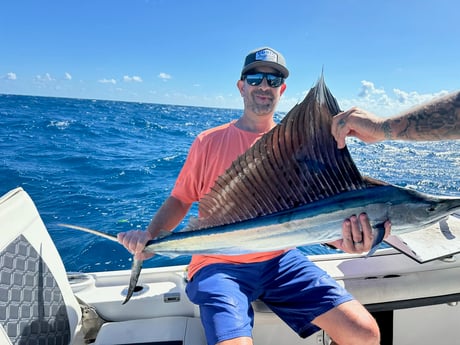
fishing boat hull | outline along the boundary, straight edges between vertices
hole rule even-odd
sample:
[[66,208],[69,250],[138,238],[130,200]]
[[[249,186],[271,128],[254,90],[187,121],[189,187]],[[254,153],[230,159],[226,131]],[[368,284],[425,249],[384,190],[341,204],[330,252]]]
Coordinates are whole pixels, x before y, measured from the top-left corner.
[[[82,345],[89,341],[99,344],[206,344],[198,307],[189,301],[185,293],[185,266],[150,268],[142,271],[135,293],[129,302],[123,306],[130,274],[130,270],[86,273],[70,273],[65,271],[62,261],[33,202],[25,191],[19,188],[8,193],[0,199],[0,223],[2,235],[0,241],[1,276],[0,283],[0,344],[17,344],[39,339],[56,337],[56,344]],[[310,259],[324,269],[371,311],[379,323],[382,335],[382,344],[451,344],[459,341],[458,321],[460,317],[460,258],[458,254],[421,264],[394,249],[388,248],[377,251],[376,255],[366,258],[357,255],[337,254],[311,256]],[[330,344],[327,335],[320,331],[306,339],[300,338],[260,301],[253,303],[255,314],[255,324],[253,334],[254,344]]]

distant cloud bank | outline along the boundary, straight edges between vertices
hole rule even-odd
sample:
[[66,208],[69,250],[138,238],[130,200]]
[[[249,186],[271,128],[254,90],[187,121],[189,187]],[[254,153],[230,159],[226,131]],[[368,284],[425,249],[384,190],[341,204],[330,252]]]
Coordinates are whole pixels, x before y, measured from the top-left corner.
[[[35,75],[28,83],[23,77],[19,78],[14,71],[10,71],[0,76],[0,92],[12,92],[20,94],[43,94],[43,90],[47,90],[46,95],[53,96],[62,96],[65,89],[65,97],[73,97],[92,98],[96,97],[123,100],[131,100],[149,102],[164,102],[181,105],[192,105],[225,108],[241,109],[243,105],[240,95],[233,93],[225,95],[196,92],[196,87],[201,87],[199,83],[192,84],[193,88],[186,91],[180,90],[169,90],[163,93],[150,82],[145,82],[141,76],[124,74],[122,78],[104,78],[96,80],[98,84],[117,85],[124,82],[126,87],[122,88],[118,87],[116,91],[98,86],[94,92],[78,93],[92,83],[78,80],[79,90],[74,85],[75,81],[71,73],[65,72],[63,76],[57,78],[50,73]],[[345,98],[335,94],[343,111],[356,106],[371,112],[379,116],[391,116],[428,101],[434,98],[444,96],[450,92],[443,90],[433,93],[422,93],[415,91],[406,91],[398,88],[394,88],[388,91],[369,80],[362,80],[355,96]],[[278,109],[281,112],[287,112],[304,98],[307,91],[300,92],[293,96],[282,96]],[[134,83],[145,84],[147,88],[144,95],[137,91],[134,98],[129,85]],[[161,72],[156,77],[166,82],[173,78],[169,73]],[[24,89],[24,82],[28,88]],[[76,89],[77,94],[73,94]]]
[[417,105],[427,102],[435,98],[443,96],[449,93],[448,91],[444,90],[434,93],[423,94],[415,91],[404,91],[395,87],[389,92],[382,88],[376,87],[374,83],[370,81],[364,80],[361,83],[361,89],[356,98],[347,100],[342,100],[341,104],[344,109],[354,106],[357,106],[373,112],[377,115],[385,116],[394,115],[411,107]]

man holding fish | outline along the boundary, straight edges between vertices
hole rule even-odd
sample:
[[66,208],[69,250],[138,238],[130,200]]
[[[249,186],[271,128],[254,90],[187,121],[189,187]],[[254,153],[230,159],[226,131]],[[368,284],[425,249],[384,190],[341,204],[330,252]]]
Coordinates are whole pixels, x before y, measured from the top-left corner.
[[[251,305],[252,300],[260,299],[302,337],[307,337],[320,329],[325,330],[336,344],[371,345],[380,343],[380,335],[377,323],[364,307],[333,279],[296,249],[288,248],[280,250],[236,255],[193,255],[189,266],[187,292],[189,299],[200,306],[200,313],[209,345],[252,345],[252,330],[254,314]],[[183,219],[194,202],[199,202],[213,188],[221,188],[213,185],[237,157],[242,154],[275,126],[273,116],[279,100],[286,88],[285,80],[289,74],[284,57],[271,47],[263,47],[250,52],[246,57],[237,85],[244,102],[244,112],[238,120],[202,132],[195,140],[170,196],[163,204],[153,218],[146,231],[135,230],[118,234],[118,240],[141,261],[153,255],[142,252],[147,242],[158,237],[162,230],[172,231]],[[372,229],[366,214],[359,214],[344,220],[342,227],[343,238],[330,244],[349,253],[362,253],[370,250],[373,240]],[[385,236],[390,233],[390,222],[385,222]],[[274,184],[278,181],[264,181]]]

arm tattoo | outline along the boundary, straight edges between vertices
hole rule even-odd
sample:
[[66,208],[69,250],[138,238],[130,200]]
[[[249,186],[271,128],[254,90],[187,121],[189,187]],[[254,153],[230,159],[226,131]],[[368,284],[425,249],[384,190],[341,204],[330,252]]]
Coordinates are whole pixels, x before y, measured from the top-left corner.
[[389,140],[393,139],[392,130],[390,124],[388,122],[384,122],[382,125],[382,128],[385,140]]
[[[429,103],[416,108],[395,120],[395,124],[399,121],[402,125],[397,133],[394,133],[395,139],[422,140],[460,139],[460,92],[456,92],[440,99],[437,99]],[[390,128],[384,132],[386,137],[392,135]]]

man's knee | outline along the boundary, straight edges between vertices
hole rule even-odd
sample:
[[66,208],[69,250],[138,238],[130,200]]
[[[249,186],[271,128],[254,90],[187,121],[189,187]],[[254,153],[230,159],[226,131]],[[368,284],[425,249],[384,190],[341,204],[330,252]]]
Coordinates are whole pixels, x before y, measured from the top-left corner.
[[334,336],[331,336],[332,341],[331,345],[380,345],[380,332],[377,324],[373,325],[370,325],[356,329],[354,331],[352,335],[346,332],[336,334],[335,332]]
[[313,321],[320,327],[334,340],[336,344],[343,345],[376,345],[380,344],[380,331],[377,323],[373,316],[358,302],[353,300],[353,301],[346,302],[320,316]]
[[380,333],[378,327],[373,327],[368,329],[363,328],[359,330],[355,330],[354,334],[346,334],[346,332],[332,336],[330,338],[334,341],[330,344],[343,345],[380,345]]

